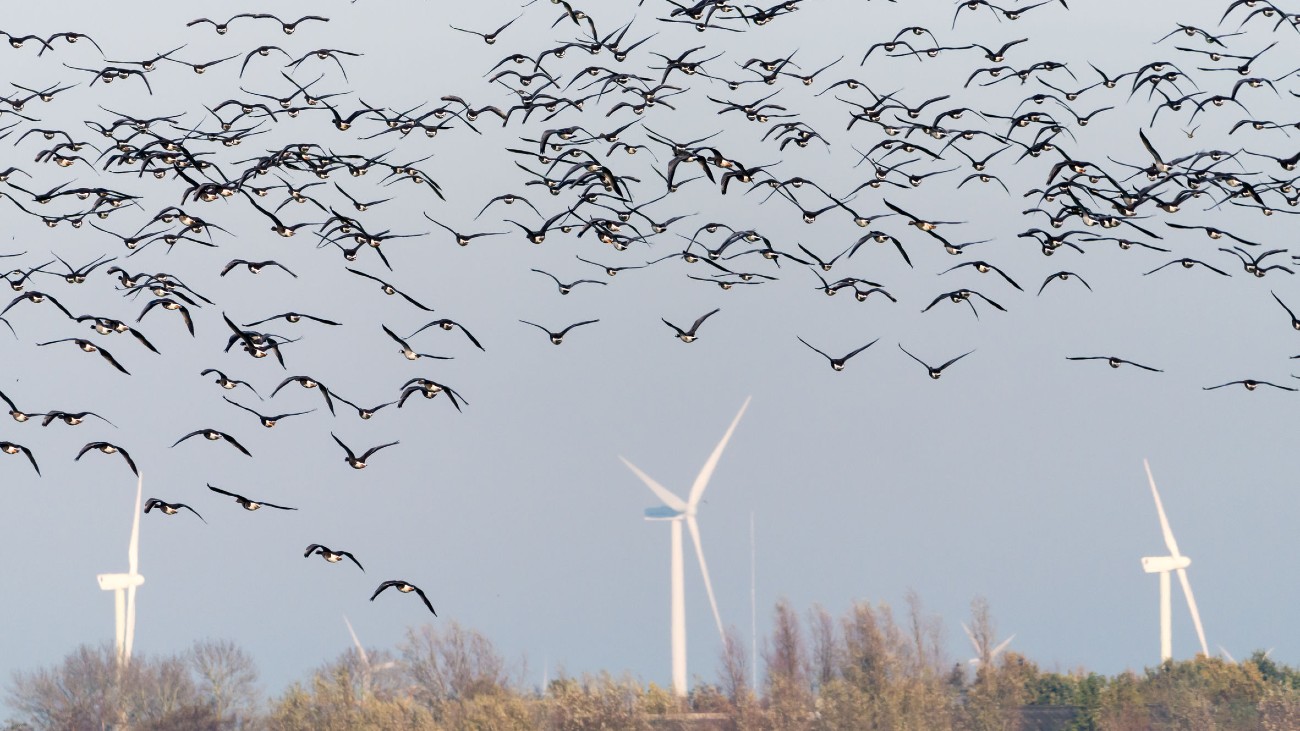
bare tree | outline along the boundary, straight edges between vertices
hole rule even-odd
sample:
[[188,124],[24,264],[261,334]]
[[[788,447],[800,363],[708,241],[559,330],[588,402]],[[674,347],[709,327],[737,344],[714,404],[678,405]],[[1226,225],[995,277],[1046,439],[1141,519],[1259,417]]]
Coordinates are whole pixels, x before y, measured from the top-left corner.
[[738,705],[751,696],[752,692],[748,685],[750,674],[749,659],[744,648],[744,642],[735,625],[728,627],[724,637],[724,644],[720,656],[719,674],[722,691],[733,703]]
[[203,640],[195,643],[188,655],[190,665],[198,678],[199,691],[209,702],[217,719],[231,728],[240,728],[244,719],[256,712],[258,693],[256,683],[258,674],[253,658],[231,640]]
[[814,604],[809,611],[809,626],[812,639],[812,680],[816,687],[823,687],[833,679],[838,665],[839,648],[836,643],[834,619],[828,610],[820,604]]
[[808,685],[808,665],[807,654],[804,640],[797,616],[788,601],[783,597],[777,601],[774,613],[772,636],[763,653],[769,684],[776,680],[788,681],[800,685]]
[[926,616],[919,594],[910,588],[906,595],[910,631],[917,670],[924,674],[939,672],[945,666],[945,660],[942,639],[942,619],[937,616]]
[[111,647],[83,645],[67,655],[60,666],[15,673],[9,689],[8,702],[29,723],[39,729],[76,728],[97,728],[103,723],[116,722],[123,707],[120,681],[124,678],[117,672],[116,653]]
[[406,638],[399,648],[405,669],[415,690],[416,699],[439,716],[447,702],[473,698],[477,695],[505,690],[509,685],[504,660],[486,637],[476,631],[466,629],[451,620],[441,631],[426,624],[417,629],[408,629]]
[[796,613],[785,598],[781,598],[775,608],[772,635],[764,650],[767,679],[767,700],[776,725],[780,728],[795,731],[808,727],[808,716],[812,708],[813,699],[809,679],[809,665],[803,636]]
[[971,622],[968,629],[973,644],[977,653],[977,658],[981,667],[988,666],[991,662],[996,633],[988,601],[983,595],[975,597],[971,603]]
[[218,728],[216,718],[199,694],[185,659],[178,656],[155,658],[136,656],[128,666],[118,666],[116,650],[106,645],[78,647],[55,667],[15,673],[9,689],[8,700],[24,722],[37,729],[91,729],[127,727],[139,729],[168,729],[174,731],[214,731]]

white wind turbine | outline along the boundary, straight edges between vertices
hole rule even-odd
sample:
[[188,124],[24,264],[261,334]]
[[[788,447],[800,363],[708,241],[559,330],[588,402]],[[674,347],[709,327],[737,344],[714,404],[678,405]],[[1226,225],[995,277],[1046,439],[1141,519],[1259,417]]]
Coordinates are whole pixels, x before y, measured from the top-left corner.
[[362,691],[363,697],[368,697],[371,693],[373,675],[374,671],[389,669],[396,666],[396,662],[391,660],[375,666],[371,665],[369,657],[346,615],[344,615],[344,620],[353,641],[362,666]]
[[740,410],[698,474],[685,501],[675,495],[624,458],[620,458],[651,490],[663,502],[664,506],[645,509],[646,520],[670,520],[671,536],[671,626],[672,684],[674,695],[686,697],[686,639],[682,537],[682,525],[684,521],[690,531],[714,617],[720,634],[726,640],[702,548],[696,513],[699,502],[720,457],[751,400],[747,397]]
[[1202,624],[1186,572],[1192,560],[1180,553],[1168,521],[1148,462],[1144,458],[1144,464],[1160,521],[1165,542],[1170,555],[1158,557],[1142,557],[1141,562],[1146,573],[1160,573],[1160,627],[1161,663],[1172,658],[1171,601],[1170,571],[1177,572],[1202,649],[1202,654],[1209,655]]
[[997,658],[1009,645],[1016,635],[1013,634],[991,649],[980,643],[967,625],[963,621],[961,625],[976,652],[976,657],[971,658],[968,662],[977,668],[986,663],[990,666],[994,664]]
[[142,491],[142,473],[138,476],[137,493],[135,499],[131,534],[128,549],[128,572],[116,574],[100,574],[96,577],[102,590],[115,592],[115,648],[119,665],[124,666],[129,664],[134,639],[135,619],[135,600],[137,587],[144,583],[144,577],[138,573],[138,546]]

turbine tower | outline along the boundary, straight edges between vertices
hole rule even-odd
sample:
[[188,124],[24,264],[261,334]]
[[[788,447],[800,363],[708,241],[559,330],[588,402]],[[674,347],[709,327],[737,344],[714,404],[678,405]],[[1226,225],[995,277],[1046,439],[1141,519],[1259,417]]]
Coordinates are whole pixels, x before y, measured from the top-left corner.
[[725,642],[725,636],[702,548],[696,513],[698,505],[721,455],[751,400],[747,397],[740,410],[698,474],[685,501],[665,488],[626,459],[620,456],[625,465],[635,473],[665,505],[644,510],[646,520],[665,520],[670,522],[671,536],[671,626],[672,686],[675,696],[685,697],[687,693],[685,608],[684,599],[684,577],[682,539],[682,527],[683,521],[690,531],[713,614],[720,634]]
[[142,491],[142,474],[138,476],[137,493],[135,499],[131,534],[128,549],[128,572],[116,574],[100,574],[96,577],[102,590],[115,592],[115,649],[119,666],[124,667],[129,664],[134,638],[136,588],[144,582],[144,577],[138,573],[138,546]]
[[1201,621],[1186,572],[1192,560],[1180,553],[1168,521],[1148,462],[1144,458],[1144,465],[1157,510],[1165,542],[1169,552],[1168,556],[1141,558],[1144,572],[1160,574],[1160,638],[1162,663],[1172,658],[1171,599],[1170,571],[1177,572],[1202,649],[1202,654],[1208,656],[1208,649]]

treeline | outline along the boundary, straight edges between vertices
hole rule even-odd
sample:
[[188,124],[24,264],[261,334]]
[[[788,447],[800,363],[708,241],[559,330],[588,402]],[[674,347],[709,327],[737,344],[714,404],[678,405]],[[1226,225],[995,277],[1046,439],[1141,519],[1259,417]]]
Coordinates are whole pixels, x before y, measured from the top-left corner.
[[[1171,729],[1276,731],[1300,729],[1300,670],[1275,663],[1262,651],[1239,663],[1204,656],[1110,677],[1084,671],[1046,672],[1016,652],[996,653],[995,633],[986,602],[974,602],[969,631],[980,656],[975,663],[953,662],[942,647],[940,620],[924,613],[918,600],[909,596],[905,616],[898,619],[887,604],[857,603],[838,619],[817,605],[802,615],[783,600],[775,606],[773,629],[757,659],[748,656],[734,631],[727,636],[713,683],[696,677],[690,696],[682,703],[665,688],[624,674],[559,675],[540,689],[523,682],[524,667],[512,667],[484,636],[453,621],[410,629],[394,651],[348,651],[277,695],[263,696],[251,656],[233,643],[203,641],[184,653],[163,657],[138,657],[119,671],[112,648],[82,646],[54,667],[15,673],[6,690],[16,714],[3,731],[138,729],[142,731],[274,731],[589,730],[714,729],[729,731],[1009,731],[1051,728],[1075,731],[1138,731]],[[757,692],[750,684],[756,660],[764,670]]]

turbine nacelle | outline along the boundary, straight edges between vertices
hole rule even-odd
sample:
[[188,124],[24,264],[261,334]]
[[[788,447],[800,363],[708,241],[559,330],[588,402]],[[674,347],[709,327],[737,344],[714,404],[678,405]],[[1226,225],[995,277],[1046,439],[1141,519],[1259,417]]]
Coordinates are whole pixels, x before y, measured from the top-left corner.
[[1144,557],[1141,559],[1143,568],[1146,573],[1164,573],[1181,569],[1186,569],[1191,564],[1191,559],[1186,556],[1163,556],[1161,557]]
[[118,574],[100,574],[96,576],[101,590],[123,590],[132,587],[137,587],[144,583],[144,577],[139,574],[120,573]]
[[716,446],[697,475],[685,500],[673,493],[626,459],[619,458],[661,501],[661,505],[644,509],[645,520],[670,522],[671,533],[670,572],[670,633],[672,652],[672,688],[674,695],[683,698],[687,695],[685,611],[683,580],[682,534],[683,524],[690,533],[712,611],[719,634],[725,644],[725,636],[701,543],[700,531],[696,518],[697,509],[709,481],[724,450],[749,403],[748,397],[720,441]]

